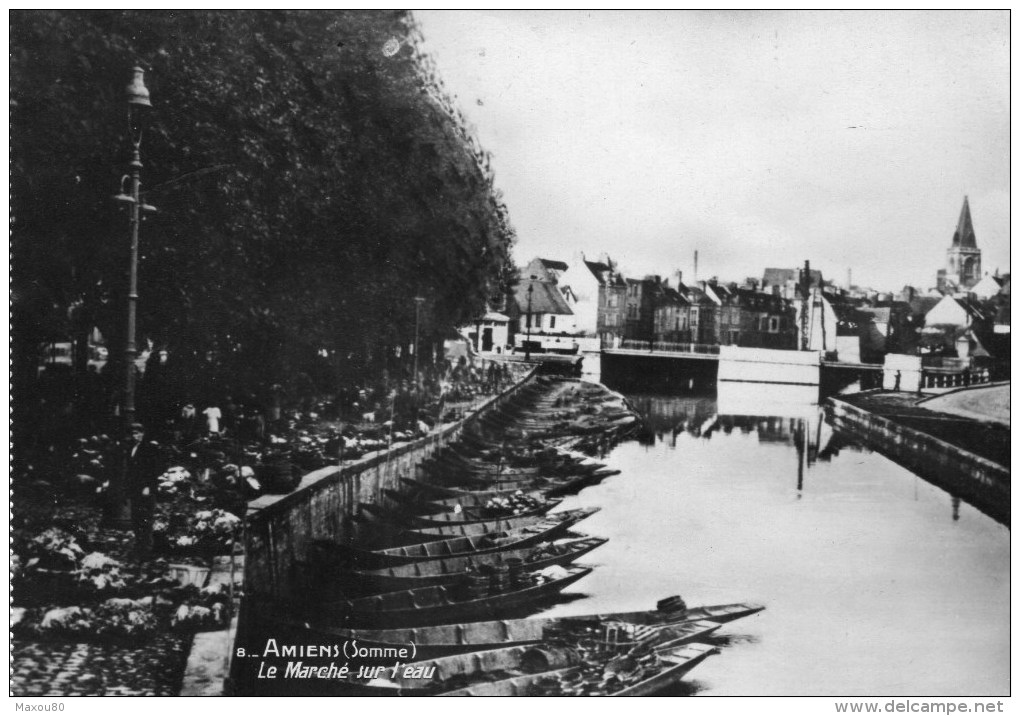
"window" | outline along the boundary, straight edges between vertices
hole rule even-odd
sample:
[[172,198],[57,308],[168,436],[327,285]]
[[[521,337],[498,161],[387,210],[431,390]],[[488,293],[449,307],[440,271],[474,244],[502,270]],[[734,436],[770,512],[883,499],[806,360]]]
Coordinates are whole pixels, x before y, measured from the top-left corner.
[[780,318],[777,316],[771,316],[768,320],[768,329],[770,333],[778,333],[780,325]]
[[549,318],[549,326],[550,330],[555,329],[555,324],[556,318],[553,314]]

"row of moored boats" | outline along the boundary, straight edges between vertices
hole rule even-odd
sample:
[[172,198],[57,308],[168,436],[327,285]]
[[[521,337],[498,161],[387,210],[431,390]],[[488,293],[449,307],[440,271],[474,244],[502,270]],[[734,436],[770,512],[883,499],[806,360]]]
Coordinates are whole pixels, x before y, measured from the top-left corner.
[[[389,669],[337,681],[330,688],[350,693],[476,695],[639,695],[657,693],[673,685],[716,650],[710,639],[722,624],[761,611],[760,605],[735,604],[689,608],[678,596],[660,600],[654,610],[553,618],[529,617],[594,569],[576,562],[601,547],[607,540],[573,531],[598,508],[559,510],[565,497],[616,473],[577,450],[587,442],[620,436],[635,427],[638,419],[622,397],[598,385],[542,376],[524,385],[512,399],[473,422],[459,440],[422,466],[420,478],[403,477],[400,490],[385,490],[383,502],[362,505],[360,539],[351,545],[316,541],[306,559],[307,573],[316,577],[300,621],[275,620],[274,632],[312,643],[343,641],[385,657],[412,644],[413,668]],[[392,658],[383,658],[378,664],[392,666]]]

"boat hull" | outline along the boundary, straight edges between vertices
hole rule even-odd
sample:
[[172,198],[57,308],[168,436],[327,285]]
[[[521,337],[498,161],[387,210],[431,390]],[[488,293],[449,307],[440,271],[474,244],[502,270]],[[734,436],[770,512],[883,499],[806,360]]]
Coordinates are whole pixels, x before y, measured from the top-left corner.
[[[350,626],[371,627],[387,626],[392,627],[427,626],[474,619],[480,617],[505,616],[524,606],[531,610],[532,606],[555,597],[562,590],[586,576],[593,570],[588,567],[576,567],[570,569],[566,576],[548,581],[542,584],[476,599],[456,601],[440,599],[436,602],[419,605],[407,604],[393,608],[386,608],[386,601],[393,593],[349,601],[322,604],[323,613],[329,618]],[[405,594],[407,601],[415,601],[418,593],[429,590],[414,590]]]
[[414,526],[409,528],[390,522],[389,524],[404,537],[421,542],[434,541],[459,537],[495,534],[529,528],[545,531],[547,526],[550,534],[559,534],[578,522],[595,513],[599,508],[585,508],[555,514],[505,518],[484,522],[459,524]]
[[580,615],[569,617],[541,617],[452,623],[423,627],[395,628],[351,628],[335,626],[302,624],[279,618],[280,607],[267,603],[263,608],[256,607],[256,622],[269,625],[268,630],[282,642],[284,636],[292,636],[289,643],[319,643],[357,641],[359,645],[381,649],[392,649],[414,645],[413,661],[509,646],[539,643],[547,628],[594,625],[608,620],[640,625],[680,626],[701,620],[721,624],[762,611],[763,606],[750,604],[714,605],[689,609],[688,613],[701,616],[695,617],[678,616],[673,619],[657,610]]
[[[655,675],[614,693],[601,695],[624,696],[643,696],[656,694],[677,683],[695,667],[717,651],[712,647],[700,644],[690,645],[673,649],[661,657],[667,664]],[[555,670],[476,685],[443,693],[442,696],[523,696],[540,695],[534,691],[542,683],[581,673],[580,667],[569,667]]]
[[524,568],[529,571],[541,570],[554,565],[568,565],[606,543],[606,538],[589,538],[575,540],[562,546],[566,549],[563,553],[532,561],[526,561],[538,548],[536,547],[498,552],[478,553],[462,558],[438,558],[434,560],[422,560],[409,564],[369,571],[352,571],[347,578],[352,578],[358,581],[367,593],[399,591],[430,586],[452,585],[465,581],[475,568],[498,564],[513,558],[520,559]]

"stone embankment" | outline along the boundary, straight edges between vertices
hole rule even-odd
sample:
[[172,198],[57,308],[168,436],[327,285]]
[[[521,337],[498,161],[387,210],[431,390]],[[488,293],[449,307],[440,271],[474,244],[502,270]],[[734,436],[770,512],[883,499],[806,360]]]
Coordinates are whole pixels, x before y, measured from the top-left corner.
[[[340,467],[332,467],[307,475],[296,492],[253,502],[247,521],[245,599],[237,645],[258,643],[266,624],[311,597],[309,566],[315,566],[316,550],[323,542],[370,550],[372,528],[385,532],[395,493],[404,493],[408,483],[430,483],[430,472],[451,470],[450,461],[480,460],[480,476],[496,475],[494,487],[498,486],[501,467],[519,480],[529,479],[556,487],[568,481],[556,472],[591,460],[580,453],[593,453],[612,439],[619,439],[637,426],[639,418],[622,396],[600,385],[567,378],[535,375],[487,402],[478,411],[423,438]],[[246,663],[236,664],[231,678],[238,693],[246,693],[251,677]],[[594,484],[612,471],[596,471],[601,465],[591,464],[586,478],[577,484]],[[547,464],[550,477],[545,478],[538,465]],[[370,517],[382,514],[383,523]],[[461,449],[476,457],[466,458]]]
[[[957,410],[948,413],[937,409],[941,403],[929,400],[931,396],[905,392],[870,391],[858,394],[829,399],[829,410],[836,427],[843,429],[862,439],[871,447],[970,503],[999,521],[1010,524],[1010,428],[999,420],[981,419],[977,402],[967,402],[969,415]],[[951,402],[959,403],[963,396]]]

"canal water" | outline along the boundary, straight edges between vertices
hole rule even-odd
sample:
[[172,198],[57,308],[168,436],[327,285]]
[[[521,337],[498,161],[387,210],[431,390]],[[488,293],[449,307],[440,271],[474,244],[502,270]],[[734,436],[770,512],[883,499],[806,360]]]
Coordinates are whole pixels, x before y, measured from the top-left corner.
[[687,691],[712,695],[999,695],[1009,694],[1009,529],[900,466],[833,431],[819,408],[782,391],[748,400],[712,397],[629,396],[649,425],[639,437],[614,447],[603,460],[622,473],[567,500],[561,507],[600,506],[602,510],[577,528],[611,540],[583,560],[600,566],[569,591],[588,595],[547,611],[551,615],[652,608],[658,599],[679,593],[689,605],[752,601],[766,605],[765,612],[724,626],[718,634],[729,636],[725,649],[692,672]]

